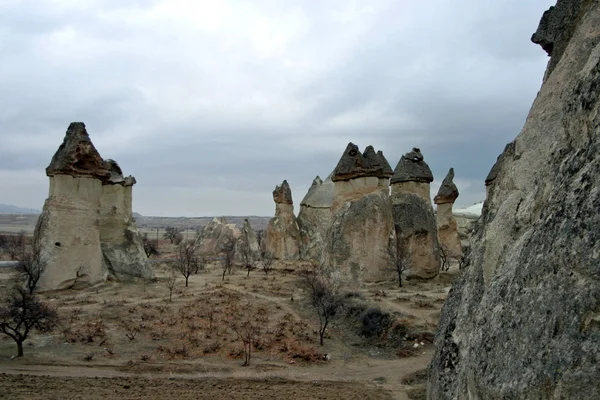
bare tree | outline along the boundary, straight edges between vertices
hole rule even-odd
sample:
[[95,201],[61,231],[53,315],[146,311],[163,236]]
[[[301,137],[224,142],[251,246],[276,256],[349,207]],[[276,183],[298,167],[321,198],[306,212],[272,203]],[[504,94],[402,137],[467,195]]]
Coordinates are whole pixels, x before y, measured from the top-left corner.
[[263,250],[262,255],[262,259],[261,264],[262,268],[266,275],[268,275],[269,271],[271,271],[274,265],[275,259],[271,253]]
[[248,244],[243,242],[241,246],[240,247],[240,251],[244,267],[247,271],[247,276],[249,276],[252,269],[253,271],[254,267],[253,262],[252,252],[249,245]]
[[27,289],[17,286],[16,285],[0,307],[0,331],[13,339],[17,345],[17,357],[23,356],[23,344],[32,330],[36,330],[40,332],[48,332],[54,329],[58,322],[58,315],[55,309],[40,301],[36,295],[29,293]]
[[158,249],[158,242],[155,240],[149,239],[148,234],[149,233],[145,232],[142,237],[143,241],[144,250],[147,256],[148,257],[159,254]]
[[181,242],[178,247],[178,254],[173,264],[173,268],[184,276],[185,280],[185,286],[188,287],[189,278],[192,274],[196,274],[204,266],[197,254],[196,246],[190,242]]
[[181,229],[174,227],[166,227],[165,230],[163,237],[171,242],[171,244],[179,244],[178,241],[180,242],[181,241],[183,237],[181,234]]
[[22,231],[18,233],[13,235],[8,235],[7,240],[6,247],[7,251],[10,256],[12,260],[16,260],[25,250],[25,233],[26,232]]
[[397,250],[396,254],[393,255],[393,264],[392,268],[394,273],[397,275],[398,281],[398,287],[403,287],[403,281],[402,276],[404,272],[409,269],[410,260],[406,253],[406,251],[403,247],[399,246]]
[[30,294],[33,294],[37,288],[40,277],[46,267],[46,263],[41,256],[41,247],[38,241],[34,241],[31,250],[22,252],[18,259],[18,263],[15,269],[16,277],[19,282],[24,282],[25,285]]
[[340,300],[337,285],[333,282],[331,278],[326,275],[320,267],[315,266],[310,270],[304,272],[304,282],[309,291],[309,297],[311,304],[316,312],[320,324],[319,328],[320,344],[323,345],[324,335],[328,325],[337,312],[340,307]]
[[172,302],[172,297],[173,291],[176,286],[176,276],[173,270],[167,277],[165,284],[169,291],[169,302]]
[[233,324],[232,329],[237,334],[238,339],[242,341],[244,348],[244,354],[245,358],[243,366],[249,366],[251,357],[252,345],[261,333],[261,326],[266,325],[265,320],[257,318],[257,316],[251,309],[251,304],[246,305],[241,307],[238,317]]

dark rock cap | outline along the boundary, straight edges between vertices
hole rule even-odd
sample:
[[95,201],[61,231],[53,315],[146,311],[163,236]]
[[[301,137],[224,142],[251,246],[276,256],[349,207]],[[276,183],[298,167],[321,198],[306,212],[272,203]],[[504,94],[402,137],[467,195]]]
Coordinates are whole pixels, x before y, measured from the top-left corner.
[[368,146],[361,155],[358,146],[350,142],[333,172],[332,181],[341,181],[353,179],[361,177],[369,177],[388,178],[392,176],[393,172],[389,164],[380,150],[377,154],[372,146]]
[[94,177],[103,180],[109,179],[111,174],[100,155],[91,141],[85,128],[85,124],[81,122],[72,122],[69,126],[62,144],[54,155],[49,165],[46,169],[47,176],[61,175],[82,176]]
[[104,166],[109,170],[110,174],[109,178],[104,180],[102,184],[119,184],[123,186],[132,186],[137,182],[133,176],[124,177],[122,171],[120,167],[116,161],[111,159],[104,160]]
[[419,148],[413,148],[411,152],[404,154],[399,161],[393,173],[390,184],[412,181],[416,182],[429,183],[433,181],[433,175],[423,156]]
[[532,42],[541,46],[551,58],[547,68],[546,77],[550,74],[562,56],[574,32],[581,13],[584,0],[559,0],[556,5],[549,8],[543,15],[536,31],[531,38]]
[[273,193],[273,198],[276,204],[293,204],[292,195],[290,187],[287,181],[288,180],[284,180],[281,185],[277,185]]
[[456,186],[453,182],[454,176],[455,176],[453,167],[449,171],[444,179],[439,189],[437,194],[434,198],[434,204],[454,203],[456,199],[459,195],[459,192]]

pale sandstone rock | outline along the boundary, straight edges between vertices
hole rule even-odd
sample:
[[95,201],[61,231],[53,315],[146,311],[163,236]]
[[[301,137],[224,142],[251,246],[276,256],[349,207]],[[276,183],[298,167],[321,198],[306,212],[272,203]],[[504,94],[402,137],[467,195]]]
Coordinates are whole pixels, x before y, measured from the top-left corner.
[[282,184],[277,186],[273,192],[273,196],[276,206],[275,217],[271,219],[265,233],[264,242],[264,250],[276,259],[283,260],[298,260],[300,257],[300,246],[301,240],[299,227],[293,211],[293,205],[291,193],[288,183],[284,180]]
[[122,281],[128,281],[136,278],[149,279],[154,278],[154,271],[148,263],[147,257],[143,246],[143,242],[132,214],[132,187],[136,182],[134,177],[124,177],[120,168],[114,160],[106,160],[105,164],[111,173],[111,177],[102,187],[102,195],[100,201],[100,221],[99,225],[101,246],[103,257],[103,264],[113,278]]
[[545,13],[534,37],[551,55],[544,82],[534,102],[522,131],[503,154],[490,183],[483,213],[472,238],[472,248],[465,267],[453,287],[444,305],[435,339],[435,351],[429,368],[428,399],[600,399],[600,311],[600,212],[600,83],[600,1],[559,0],[555,6]]
[[440,244],[443,248],[447,256],[453,258],[459,258],[462,254],[461,241],[458,232],[457,223],[453,215],[453,205],[459,195],[458,189],[453,181],[454,177],[454,171],[451,167],[448,173],[441,185],[437,194],[434,199],[437,206],[437,211],[436,215],[438,234]]
[[108,276],[108,272],[102,263],[102,255],[100,243],[99,220],[100,199],[102,195],[102,181],[90,176],[76,177],[58,174],[50,177],[49,195],[45,202],[42,213],[39,217],[34,236],[40,245],[40,257],[46,262],[46,267],[39,281],[39,290],[43,291],[70,288],[79,288],[104,282]]
[[436,220],[434,215],[430,197],[430,182],[434,179],[428,166],[425,162],[423,156],[418,148],[413,148],[412,151],[402,156],[397,165],[391,180],[391,199],[397,244],[397,257],[401,257],[407,261],[406,269],[404,275],[408,278],[430,279],[438,275],[440,266],[439,245]]
[[358,285],[364,282],[372,282],[387,279],[393,267],[396,241],[389,192],[389,178],[393,173],[381,151],[376,154],[371,145],[361,154],[356,146],[350,142],[333,173],[334,191],[331,213],[331,225],[327,233],[324,261],[325,266],[338,273],[347,283]]
[[261,259],[261,250],[255,233],[248,219],[245,219],[239,236],[236,241],[235,250],[235,261],[242,262],[246,261],[244,255],[248,255],[248,262],[253,263]]
[[301,237],[301,259],[306,260],[311,260],[319,263],[323,263],[324,250],[327,232],[331,224],[331,207],[333,202],[334,188],[335,188],[330,175],[324,182],[317,176],[313,182],[308,192],[302,201],[300,207],[300,211],[297,218]]

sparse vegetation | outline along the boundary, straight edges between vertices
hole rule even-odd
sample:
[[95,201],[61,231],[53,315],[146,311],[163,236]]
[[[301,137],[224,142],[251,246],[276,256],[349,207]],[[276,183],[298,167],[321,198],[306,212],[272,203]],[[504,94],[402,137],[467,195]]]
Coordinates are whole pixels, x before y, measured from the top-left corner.
[[164,238],[169,240],[171,244],[175,244],[176,245],[180,244],[183,239],[183,237],[181,233],[182,231],[181,229],[176,227],[171,226],[165,228],[165,232],[163,236]]
[[23,282],[30,294],[33,294],[37,288],[39,280],[46,266],[45,262],[40,255],[41,248],[38,242],[33,242],[31,250],[23,250],[18,257],[18,263],[15,269],[16,278],[18,282]]
[[197,249],[193,242],[181,242],[178,247],[177,257],[172,264],[172,268],[181,274],[185,279],[185,286],[188,287],[189,277],[193,274],[198,273],[200,269],[202,269],[204,265],[204,261],[197,255]]

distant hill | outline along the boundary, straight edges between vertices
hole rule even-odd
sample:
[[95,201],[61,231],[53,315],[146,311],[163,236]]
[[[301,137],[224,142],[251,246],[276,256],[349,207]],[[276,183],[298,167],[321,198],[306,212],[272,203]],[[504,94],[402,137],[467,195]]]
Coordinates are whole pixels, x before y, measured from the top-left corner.
[[41,210],[26,208],[22,208],[17,206],[4,204],[0,204],[0,214],[40,214]]

